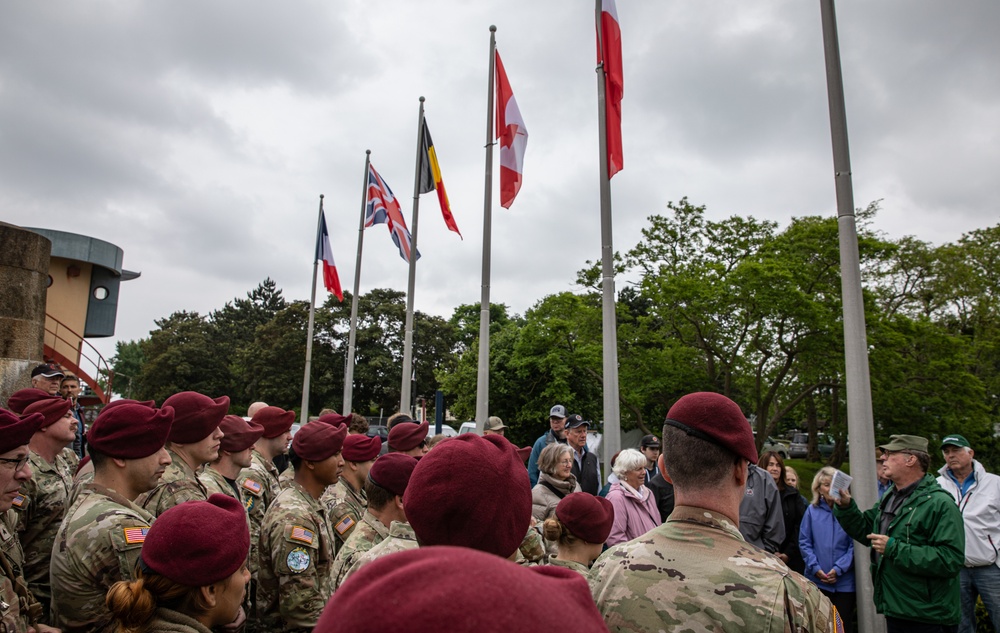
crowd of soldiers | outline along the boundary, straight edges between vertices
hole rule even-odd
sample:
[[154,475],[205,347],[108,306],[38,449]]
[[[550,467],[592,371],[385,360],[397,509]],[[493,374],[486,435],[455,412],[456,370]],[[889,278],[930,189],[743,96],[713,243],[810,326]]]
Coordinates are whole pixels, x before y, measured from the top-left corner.
[[81,461],[70,447],[78,434],[70,402],[42,389],[17,391],[0,412],[0,547],[0,621],[3,631],[399,631],[403,630],[528,631],[568,625],[579,631],[648,631],[693,628],[723,631],[789,630],[840,631],[837,611],[816,585],[790,570],[777,556],[746,542],[738,530],[749,465],[758,461],[754,438],[738,405],[717,393],[685,395],[670,409],[663,430],[664,460],[674,487],[675,507],[667,522],[636,539],[612,547],[598,558],[615,514],[609,503],[584,491],[566,495],[544,525],[533,518],[527,455],[499,434],[465,434],[428,448],[428,426],[399,413],[390,419],[386,448],[361,416],[327,411],[292,434],[295,412],[258,402],[246,418],[229,414],[230,398],[181,391],[161,403],[118,400],[103,407],[85,435],[89,454]]

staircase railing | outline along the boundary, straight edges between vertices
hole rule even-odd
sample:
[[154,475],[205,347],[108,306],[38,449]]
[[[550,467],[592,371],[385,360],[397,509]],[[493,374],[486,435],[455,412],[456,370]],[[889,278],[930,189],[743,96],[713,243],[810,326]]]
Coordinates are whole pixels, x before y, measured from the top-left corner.
[[[71,328],[50,314],[46,314],[44,349],[45,359],[54,361],[86,383],[103,404],[107,403],[111,396],[114,373],[110,366],[97,349]],[[79,360],[69,356],[71,349]]]

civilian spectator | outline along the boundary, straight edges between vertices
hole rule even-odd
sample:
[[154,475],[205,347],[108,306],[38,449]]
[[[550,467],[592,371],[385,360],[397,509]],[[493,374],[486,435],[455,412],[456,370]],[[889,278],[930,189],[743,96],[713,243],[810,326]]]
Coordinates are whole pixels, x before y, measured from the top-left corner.
[[661,452],[661,445],[659,440],[655,435],[649,434],[642,438],[640,446],[640,450],[647,458],[645,483],[648,484],[651,479],[660,472],[658,464],[659,456]]
[[614,507],[615,515],[613,526],[606,542],[609,547],[638,538],[662,523],[653,493],[644,485],[646,457],[640,452],[634,449],[626,449],[621,452],[615,462],[614,471],[620,481],[611,486],[607,497]]
[[530,483],[533,487],[539,482],[539,467],[538,462],[542,451],[546,446],[557,442],[565,444],[564,431],[567,414],[564,405],[558,404],[551,408],[549,417],[550,429],[535,441],[528,462],[528,471]]
[[786,480],[786,469],[782,458],[776,451],[767,451],[761,457],[759,463],[772,477],[779,491],[783,522],[785,535],[776,552],[779,558],[795,571],[802,574],[805,566],[799,550],[798,539],[799,526],[806,509],[806,502],[795,486],[789,485]]
[[587,444],[587,439],[590,422],[583,420],[579,414],[573,414],[566,419],[564,434],[566,442],[573,451],[574,462],[573,473],[576,477],[582,491],[595,495],[599,492],[601,485],[601,470],[597,455],[589,451]]
[[566,444],[554,443],[544,448],[538,461],[540,472],[538,483],[532,488],[532,515],[536,521],[541,522],[553,515],[558,504],[563,498],[572,493],[582,491],[573,472],[573,450]]

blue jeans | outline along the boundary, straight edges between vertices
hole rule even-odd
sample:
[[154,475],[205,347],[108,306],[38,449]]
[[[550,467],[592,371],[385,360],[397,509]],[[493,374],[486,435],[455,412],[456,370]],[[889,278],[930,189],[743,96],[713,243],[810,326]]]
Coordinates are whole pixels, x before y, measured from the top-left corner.
[[1000,631],[1000,568],[996,564],[979,567],[967,567],[962,569],[960,575],[962,621],[959,628],[959,633],[973,633],[976,629],[976,595],[980,596],[995,627]]

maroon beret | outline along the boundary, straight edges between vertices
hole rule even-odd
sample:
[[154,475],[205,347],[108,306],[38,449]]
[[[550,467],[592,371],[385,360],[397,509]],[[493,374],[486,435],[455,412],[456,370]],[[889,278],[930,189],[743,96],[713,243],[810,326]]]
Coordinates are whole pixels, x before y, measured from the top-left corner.
[[168,438],[170,442],[181,444],[190,444],[198,442],[212,434],[219,425],[229,409],[229,396],[222,396],[214,400],[208,396],[192,391],[186,391],[172,395],[163,402],[163,406],[171,406],[174,410],[174,421]]
[[568,495],[559,502],[555,511],[556,517],[573,535],[589,543],[604,543],[609,537],[614,519],[614,509],[612,503],[605,498],[595,496],[585,492],[576,492]]
[[267,406],[262,408],[253,415],[251,421],[264,427],[264,432],[263,437],[267,439],[272,439],[280,436],[289,431],[296,418],[295,412],[291,410],[285,410],[279,407],[273,406]]
[[516,451],[524,463],[527,463],[530,457],[533,447],[531,446],[527,446],[522,448],[516,448]]
[[5,409],[0,409],[0,453],[6,453],[28,444],[30,439],[45,421],[45,416],[40,413],[36,413],[20,417]]
[[149,529],[140,554],[143,563],[154,572],[184,586],[195,587],[207,586],[226,579],[243,566],[250,548],[250,538],[245,509],[239,501],[227,495],[215,493],[206,501],[195,500],[173,506],[161,514]]
[[[315,628],[314,633],[380,633],[449,631],[455,633],[507,633],[519,631],[552,631],[569,630],[575,633],[607,633],[606,625],[591,596],[587,582],[579,573],[565,568],[550,566],[525,567],[481,552],[459,547],[422,547],[381,557],[364,566],[345,581],[327,604]],[[484,590],[491,595],[504,596],[502,600],[484,600]],[[377,614],[373,613],[373,605],[382,605]]]
[[680,429],[690,435],[723,447],[755,464],[759,459],[750,423],[737,404],[730,399],[720,394],[712,392],[698,392],[682,396],[668,411],[665,423]]
[[87,435],[89,445],[96,450],[112,458],[125,459],[139,459],[154,454],[162,448],[167,440],[173,420],[174,414],[172,407],[166,406],[156,409],[135,402],[102,409]]
[[407,451],[417,447],[427,438],[430,423],[426,421],[419,424],[411,422],[406,422],[397,424],[388,432],[388,443],[390,448],[397,451]]
[[413,471],[418,462],[415,457],[402,453],[388,453],[375,460],[368,474],[368,478],[376,485],[399,497],[404,494]]
[[107,403],[102,409],[102,411],[118,406],[126,404],[136,404],[152,408],[156,408],[154,400],[144,401],[140,401],[129,399],[120,399]]
[[54,424],[58,421],[69,411],[72,406],[72,402],[65,399],[57,398],[47,399],[49,398],[36,401],[28,405],[23,411],[22,415],[27,415],[37,413],[41,413],[44,417],[44,421],[39,428],[45,428]]
[[328,413],[317,418],[317,421],[323,422],[335,426],[348,426],[352,418],[349,416],[344,416],[337,413]]
[[292,444],[292,448],[297,456],[304,460],[315,462],[324,460],[336,454],[341,452],[347,433],[347,428],[343,426],[337,427],[328,424],[312,422],[305,425],[295,434]]
[[246,421],[242,417],[234,415],[226,415],[219,427],[225,433],[220,443],[220,449],[230,452],[239,452],[251,447],[263,435],[264,430],[261,425]]
[[381,448],[381,438],[377,436],[373,437],[369,437],[363,434],[351,434],[346,437],[343,444],[343,459],[354,462],[364,462],[373,460],[379,455]]
[[413,472],[404,497],[407,519],[422,545],[458,545],[482,550],[507,558],[517,550],[527,532],[531,518],[532,494],[527,471],[512,444],[504,438],[496,435],[482,437],[468,432],[440,444],[420,460]]
[[10,411],[18,414],[22,414],[27,406],[39,400],[48,399],[63,399],[59,396],[50,394],[48,392],[34,388],[17,390],[8,399],[7,405]]

